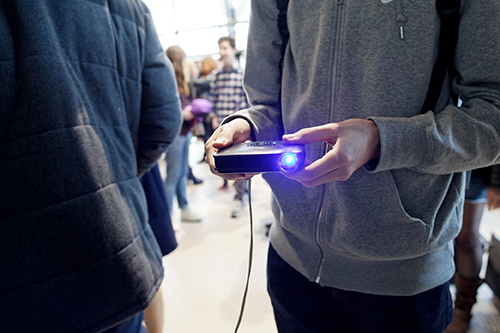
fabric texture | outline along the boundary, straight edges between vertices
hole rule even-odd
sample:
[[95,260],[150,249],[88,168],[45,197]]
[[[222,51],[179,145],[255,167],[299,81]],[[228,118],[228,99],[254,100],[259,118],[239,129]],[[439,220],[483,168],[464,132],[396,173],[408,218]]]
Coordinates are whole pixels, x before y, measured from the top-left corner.
[[453,318],[452,299],[449,288],[449,282],[422,293],[410,296],[389,296],[366,294],[322,286],[310,281],[280,258],[274,249],[270,246],[268,256],[267,274],[268,278],[268,290],[272,300],[277,326],[280,333],[309,333],[356,332],[360,333],[371,332],[397,333],[401,332],[428,333],[442,333],[451,322]]
[[[420,115],[439,48],[440,22],[434,2],[397,1],[289,1],[287,20],[290,37],[283,60],[283,76],[280,75],[281,39],[277,25],[278,10],[274,0],[253,0],[244,81],[251,107],[226,118],[225,122],[240,116],[250,121],[255,140],[279,140],[283,134],[293,133],[301,129],[356,118],[373,120],[379,129],[381,144],[380,158],[355,171],[347,181],[333,181],[310,189],[277,173],[263,175],[273,191],[272,207],[275,218],[270,234],[271,242],[281,257],[304,276],[324,286],[372,294],[401,296],[417,294],[444,284],[454,273],[452,241],[460,231],[465,185],[464,171],[499,162],[500,128],[500,44],[496,42],[500,27],[494,18],[500,14],[500,2],[493,0],[462,0],[459,34],[455,55],[455,64],[459,75],[453,82],[452,89],[464,101],[460,108],[451,104],[450,87],[446,79],[435,109]],[[306,144],[306,158],[312,162],[320,158],[328,151],[325,142]],[[403,39],[397,17],[398,5],[405,18]]]
[[173,69],[163,52],[148,9],[142,2],[134,0],[89,0],[67,1],[45,0],[2,1],[0,8],[0,317],[2,332],[98,332],[125,320],[146,308],[159,287],[163,276],[160,250],[148,222],[147,204],[139,177],[151,168],[179,132],[181,124],[180,106]]

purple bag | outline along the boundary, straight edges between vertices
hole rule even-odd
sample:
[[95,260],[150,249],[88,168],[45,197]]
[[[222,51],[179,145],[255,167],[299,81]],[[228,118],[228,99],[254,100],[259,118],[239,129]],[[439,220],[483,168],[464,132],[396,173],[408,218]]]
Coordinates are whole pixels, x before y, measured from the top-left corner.
[[204,117],[210,113],[212,108],[212,105],[210,101],[206,99],[194,99],[191,103],[192,108],[191,112],[197,117]]

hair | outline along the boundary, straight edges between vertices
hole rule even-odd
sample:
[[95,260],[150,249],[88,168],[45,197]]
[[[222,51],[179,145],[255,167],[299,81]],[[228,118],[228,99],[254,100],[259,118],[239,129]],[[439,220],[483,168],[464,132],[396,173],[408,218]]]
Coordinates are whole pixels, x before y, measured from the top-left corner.
[[235,39],[234,38],[229,36],[224,36],[226,37],[221,37],[218,42],[219,46],[223,41],[228,41],[230,45],[233,49],[236,49]]
[[207,56],[200,61],[200,72],[201,76],[205,76],[209,75],[212,71],[216,69],[218,66],[216,62],[211,56]]
[[171,46],[167,49],[166,54],[168,58],[169,58],[173,65],[177,82],[179,93],[183,93],[184,95],[189,96],[190,92],[188,83],[185,76],[184,67],[186,55],[185,53],[179,46],[175,45],[176,46]]

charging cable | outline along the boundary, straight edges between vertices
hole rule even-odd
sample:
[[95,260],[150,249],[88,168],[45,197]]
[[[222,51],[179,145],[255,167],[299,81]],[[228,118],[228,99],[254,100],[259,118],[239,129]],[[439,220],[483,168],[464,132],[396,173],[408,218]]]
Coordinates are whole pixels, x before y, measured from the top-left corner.
[[244,311],[248,290],[251,272],[252,267],[253,255],[253,215],[252,210],[251,187],[251,178],[248,181],[248,199],[249,203],[250,225],[250,235],[249,258],[248,271],[247,275],[246,284],[243,296],[239,317],[234,332],[237,333],[241,323]]

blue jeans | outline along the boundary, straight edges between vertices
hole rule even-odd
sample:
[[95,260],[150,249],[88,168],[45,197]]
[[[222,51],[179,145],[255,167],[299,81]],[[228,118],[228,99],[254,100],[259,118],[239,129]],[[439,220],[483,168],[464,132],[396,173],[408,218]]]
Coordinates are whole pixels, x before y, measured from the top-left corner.
[[192,134],[188,132],[188,135],[182,136],[178,136],[172,143],[167,150],[165,159],[167,164],[167,174],[165,182],[165,190],[170,210],[172,210],[174,196],[176,196],[179,208],[184,208],[188,205],[186,193],[186,188],[188,167],[189,147],[190,141]]
[[143,316],[143,312],[140,312],[140,313],[129,319],[107,330],[103,331],[103,333],[147,333],[147,331],[142,325]]
[[310,281],[284,261],[270,245],[268,256],[268,290],[272,303],[279,333],[287,333],[378,332],[423,332],[427,333],[438,332],[443,332],[452,320],[452,302],[448,283],[417,295],[411,296],[382,296],[348,291],[327,287],[323,287],[316,283]]
[[465,200],[470,203],[487,203],[487,186],[483,177],[471,177],[469,185],[465,192]]

